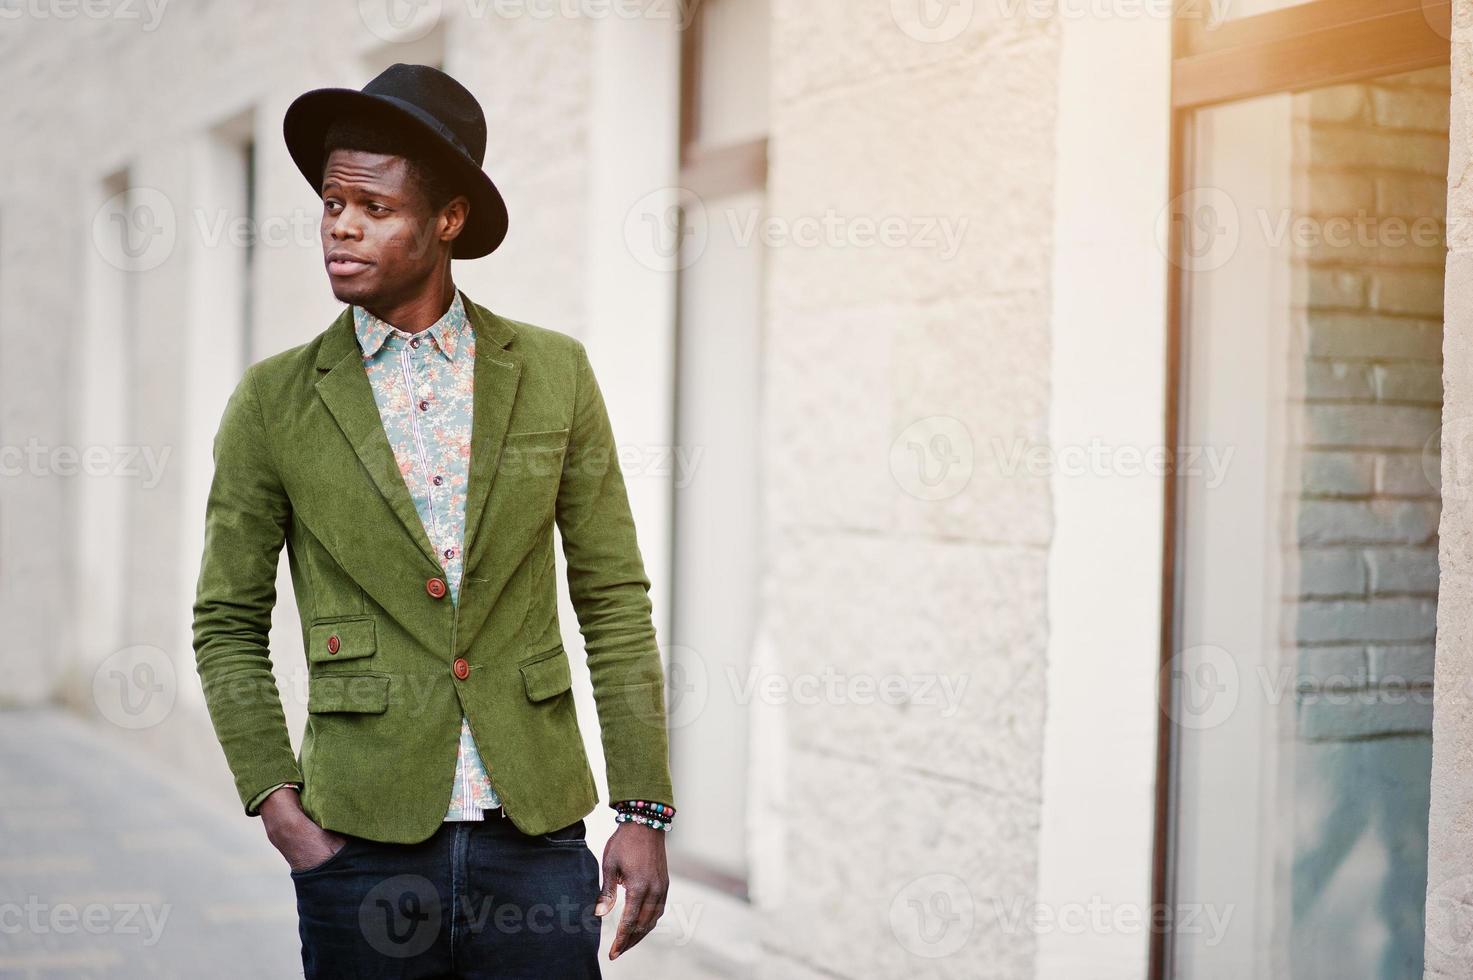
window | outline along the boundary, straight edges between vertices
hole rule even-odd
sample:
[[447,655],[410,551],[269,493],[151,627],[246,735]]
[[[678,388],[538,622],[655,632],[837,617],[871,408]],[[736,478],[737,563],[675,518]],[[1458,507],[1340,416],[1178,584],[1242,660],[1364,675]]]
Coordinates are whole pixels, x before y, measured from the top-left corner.
[[1179,448],[1168,506],[1168,609],[1162,688],[1164,756],[1158,850],[1158,897],[1182,916],[1154,948],[1152,975],[1178,977],[1403,977],[1421,975],[1431,747],[1431,685],[1437,590],[1438,464],[1449,73],[1447,31],[1436,6],[1392,1],[1354,5],[1322,0],[1232,21],[1215,36],[1193,23],[1179,30],[1175,74],[1177,187],[1168,246],[1175,262],[1170,444]]

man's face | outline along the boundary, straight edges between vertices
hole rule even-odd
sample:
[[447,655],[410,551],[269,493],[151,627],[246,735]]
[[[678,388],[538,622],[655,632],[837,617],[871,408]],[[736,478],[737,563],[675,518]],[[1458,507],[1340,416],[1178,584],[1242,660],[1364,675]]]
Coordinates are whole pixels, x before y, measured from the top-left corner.
[[335,297],[340,301],[361,306],[387,307],[413,298],[440,266],[461,223],[453,208],[432,210],[405,158],[356,150],[334,149],[324,165],[321,234],[326,267]]

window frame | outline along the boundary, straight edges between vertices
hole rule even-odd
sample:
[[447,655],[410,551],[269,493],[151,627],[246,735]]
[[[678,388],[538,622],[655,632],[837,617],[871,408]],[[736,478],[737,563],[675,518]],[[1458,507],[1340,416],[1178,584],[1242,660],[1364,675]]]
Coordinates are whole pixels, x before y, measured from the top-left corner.
[[[1255,15],[1227,20],[1210,29],[1200,17],[1204,0],[1178,0],[1173,20],[1170,109],[1169,207],[1173,209],[1190,189],[1195,166],[1190,153],[1196,111],[1225,103],[1352,82],[1451,63],[1451,0],[1314,0]],[[1167,297],[1164,443],[1168,464],[1164,485],[1161,620],[1157,699],[1156,789],[1151,890],[1152,909],[1173,909],[1176,890],[1177,792],[1180,755],[1177,734],[1170,710],[1177,694],[1170,667],[1178,643],[1182,594],[1182,570],[1178,561],[1183,533],[1183,482],[1176,470],[1176,452],[1183,429],[1184,343],[1186,324],[1182,231],[1173,211],[1167,223]],[[1148,976],[1153,980],[1173,978],[1174,922],[1169,928],[1149,931]]]

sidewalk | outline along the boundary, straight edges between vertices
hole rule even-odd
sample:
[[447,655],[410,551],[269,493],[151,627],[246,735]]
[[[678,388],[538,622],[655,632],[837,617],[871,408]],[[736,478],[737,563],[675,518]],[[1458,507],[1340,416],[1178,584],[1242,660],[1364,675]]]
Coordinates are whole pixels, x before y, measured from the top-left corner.
[[105,733],[58,710],[0,711],[0,977],[64,977],[261,978],[301,976],[300,948],[296,932],[295,893],[285,865],[254,821],[195,802],[160,774],[148,771],[130,754],[109,745]]
[[[147,758],[116,744],[104,731],[57,709],[0,710],[0,978],[286,978],[302,976],[293,885],[284,862],[267,841],[258,822],[210,797],[195,798],[176,775],[150,767]],[[677,933],[678,916],[667,912],[668,923],[630,956],[602,965],[606,977],[680,977],[695,980],[733,975],[703,963],[697,951],[661,942],[660,932]],[[604,926],[605,953],[614,931],[614,916]]]

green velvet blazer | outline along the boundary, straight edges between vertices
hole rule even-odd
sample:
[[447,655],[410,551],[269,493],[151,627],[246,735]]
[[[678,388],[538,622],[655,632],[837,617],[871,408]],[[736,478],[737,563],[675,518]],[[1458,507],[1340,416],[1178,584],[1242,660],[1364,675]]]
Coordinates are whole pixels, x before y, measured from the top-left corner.
[[[317,338],[251,365],[228,400],[213,446],[215,470],[207,502],[204,551],[193,609],[193,650],[213,725],[247,813],[254,798],[278,782],[300,782],[305,812],[324,828],[385,842],[419,842],[440,827],[450,798],[463,712],[509,819],[528,834],[546,833],[586,817],[598,799],[580,732],[558,615],[553,527],[560,531],[570,593],[584,640],[612,798],[674,802],[669,773],[663,678],[644,569],[609,419],[584,346],[568,335],[497,316],[462,295],[476,338],[471,464],[467,494],[464,568],[458,609],[442,585],[443,572],[394,459],[361,358],[348,308]],[[299,754],[292,753],[268,644],[280,550],[286,545],[308,667],[308,716]]]

